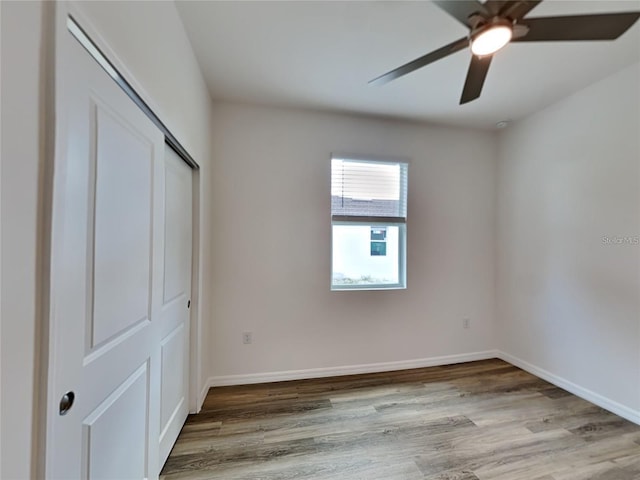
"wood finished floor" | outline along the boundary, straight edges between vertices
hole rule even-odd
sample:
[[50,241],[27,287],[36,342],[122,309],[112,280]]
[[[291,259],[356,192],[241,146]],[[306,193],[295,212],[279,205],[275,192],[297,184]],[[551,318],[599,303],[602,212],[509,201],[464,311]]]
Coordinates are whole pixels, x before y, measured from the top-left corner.
[[640,480],[640,427],[500,360],[489,360],[455,365],[394,372],[210,389],[201,414],[189,417],[162,472],[161,479],[288,480],[607,480]]

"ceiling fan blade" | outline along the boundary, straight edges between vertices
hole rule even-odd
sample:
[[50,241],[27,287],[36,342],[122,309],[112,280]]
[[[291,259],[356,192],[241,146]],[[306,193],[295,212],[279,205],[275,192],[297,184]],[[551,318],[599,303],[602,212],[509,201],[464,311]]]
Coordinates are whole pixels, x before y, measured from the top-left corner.
[[513,39],[514,42],[545,41],[566,41],[611,40],[618,38],[634,24],[640,17],[640,12],[624,12],[619,13],[550,17],[529,18],[524,20],[520,23],[529,27],[529,31],[525,36]]
[[505,4],[499,13],[501,16],[510,18],[513,20],[520,20],[526,15],[533,9],[540,4],[542,0],[523,0],[521,1],[514,1],[504,2]]
[[414,60],[369,81],[368,84],[383,84],[412,72],[420,68],[436,61],[456,52],[468,47],[469,43],[468,39],[464,37],[436,50]]
[[464,87],[460,101],[461,105],[469,102],[479,97],[493,56],[488,56],[480,57],[473,55],[468,71]]
[[434,0],[435,4],[464,25],[469,28],[471,26],[468,21],[470,16],[474,14],[479,14],[483,16],[488,16],[489,13],[483,4],[475,0]]

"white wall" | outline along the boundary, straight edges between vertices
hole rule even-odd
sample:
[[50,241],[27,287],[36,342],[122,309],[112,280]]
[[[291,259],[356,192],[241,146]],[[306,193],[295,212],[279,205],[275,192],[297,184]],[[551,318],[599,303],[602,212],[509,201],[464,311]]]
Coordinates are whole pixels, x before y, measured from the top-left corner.
[[43,67],[41,53],[43,30],[43,4],[39,2],[16,3],[0,1],[1,17],[1,179],[2,276],[0,341],[1,345],[0,394],[2,398],[0,417],[1,450],[0,455],[0,479],[29,478],[32,464],[31,451],[34,427],[36,352],[36,298],[38,291],[38,265],[36,255],[38,247],[37,229],[41,198],[39,188],[43,157],[41,132]]
[[[42,142],[44,135],[40,122],[43,109],[41,54],[50,41],[43,38],[43,32],[54,26],[53,11],[44,12],[40,2],[2,2],[2,7],[2,353],[2,410],[0,419],[2,426],[2,443],[0,477],[4,479],[29,478],[35,474],[32,464],[35,459],[32,413],[38,408],[34,400],[36,394],[34,372],[36,360],[36,310],[37,300],[36,267],[37,225],[39,186],[43,157]],[[210,291],[210,244],[210,163],[211,101],[174,4],[170,2],[80,2],[72,5],[78,14],[80,22],[117,63],[150,105],[201,166],[203,206],[200,210],[202,259],[201,286],[204,291]],[[208,295],[201,295],[201,314],[209,319],[211,306]],[[210,362],[204,349],[205,367]],[[209,336],[206,321],[203,336]],[[205,379],[209,372],[204,369],[201,374]]]
[[[480,352],[493,348],[494,289],[494,240],[495,138],[491,133],[323,113],[216,103],[214,109],[213,143],[214,147],[213,184],[215,248],[213,302],[215,306],[211,339],[211,371],[216,383],[232,381],[228,376],[359,365]],[[409,176],[407,290],[331,292],[330,160],[332,152],[410,157]],[[242,331],[253,331],[253,345],[242,345]],[[472,329],[462,330],[462,317],[471,317]]]
[[[539,369],[540,373],[640,423],[640,244],[640,66],[634,65],[583,90],[509,127],[499,138],[499,158],[498,313],[498,347],[522,365]],[[602,237],[629,236],[630,243],[606,244]]]

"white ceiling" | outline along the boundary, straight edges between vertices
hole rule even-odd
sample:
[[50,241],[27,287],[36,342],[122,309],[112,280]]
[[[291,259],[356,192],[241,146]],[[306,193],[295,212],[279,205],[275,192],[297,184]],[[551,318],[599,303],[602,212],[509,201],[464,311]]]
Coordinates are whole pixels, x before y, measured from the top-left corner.
[[[469,50],[464,50],[383,86],[367,85],[370,79],[466,35],[467,29],[430,2],[424,1],[324,1],[259,1],[255,2],[179,1],[177,5],[213,98],[244,102],[380,115],[464,126],[491,128],[501,119],[515,120],[640,60],[640,21],[618,40],[607,42],[560,42],[511,44],[497,54],[493,61],[480,99],[462,106],[458,104],[470,57]],[[640,1],[546,0],[530,13],[529,17],[640,10]]]

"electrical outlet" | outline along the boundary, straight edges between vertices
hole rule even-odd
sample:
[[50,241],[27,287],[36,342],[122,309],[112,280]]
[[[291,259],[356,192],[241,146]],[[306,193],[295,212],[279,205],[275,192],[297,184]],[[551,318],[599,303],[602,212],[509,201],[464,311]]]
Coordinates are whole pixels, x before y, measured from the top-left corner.
[[242,337],[243,344],[251,344],[252,342],[252,332],[243,332]]
[[468,318],[463,318],[462,321],[462,325],[464,329],[469,329],[471,325],[470,324],[470,319]]

